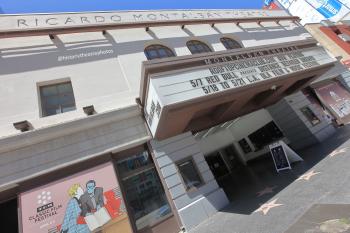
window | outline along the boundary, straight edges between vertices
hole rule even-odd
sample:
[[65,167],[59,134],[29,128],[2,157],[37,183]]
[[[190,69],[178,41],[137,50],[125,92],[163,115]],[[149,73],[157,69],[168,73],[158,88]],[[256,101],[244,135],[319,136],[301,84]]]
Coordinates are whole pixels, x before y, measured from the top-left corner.
[[192,41],[188,41],[186,44],[188,48],[191,52],[193,54],[204,53],[213,51],[209,48],[209,46],[202,42],[195,40],[190,40]]
[[61,83],[52,85],[42,86],[40,88],[40,92],[42,112],[42,117],[54,115],[66,112],[75,110],[76,108],[75,104],[75,100],[72,87],[71,82]]
[[198,171],[193,162],[192,158],[188,158],[177,163],[177,167],[179,172],[181,176],[187,191],[197,188],[203,184],[202,180],[199,175],[198,172]]
[[253,133],[248,136],[248,137],[253,144],[256,149],[259,150],[263,148],[265,146],[269,144],[282,138],[283,137],[283,133],[281,131],[273,121],[271,121],[271,122],[267,124]]
[[175,55],[172,50],[162,45],[151,45],[145,48],[144,52],[148,60],[151,60],[159,58],[174,57]]
[[242,48],[241,44],[234,40],[230,38],[224,37],[222,38],[220,38],[221,43],[224,45],[227,50]]
[[306,106],[300,109],[300,110],[310,123],[314,126],[320,123],[320,120],[309,107]]
[[125,198],[132,215],[132,217],[138,230],[153,224],[165,218],[171,214],[171,209],[168,203],[164,190],[157,173],[153,162],[147,150],[140,153],[122,160],[117,161],[117,167],[121,180],[121,182],[126,194]]

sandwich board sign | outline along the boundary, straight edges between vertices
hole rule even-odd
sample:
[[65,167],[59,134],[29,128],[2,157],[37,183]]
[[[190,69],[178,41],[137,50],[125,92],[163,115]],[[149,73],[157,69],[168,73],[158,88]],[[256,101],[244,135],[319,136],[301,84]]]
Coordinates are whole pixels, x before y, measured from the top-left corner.
[[298,155],[287,145],[282,141],[279,141],[269,145],[270,152],[274,162],[277,172],[288,169],[291,169],[291,163],[299,161],[303,161],[303,159]]

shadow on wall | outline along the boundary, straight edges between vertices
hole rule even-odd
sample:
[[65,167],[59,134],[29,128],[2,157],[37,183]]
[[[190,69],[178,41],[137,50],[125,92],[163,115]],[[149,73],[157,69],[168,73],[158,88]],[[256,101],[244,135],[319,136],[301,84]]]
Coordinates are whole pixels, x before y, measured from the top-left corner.
[[[34,46],[19,47],[11,49],[0,49],[0,74],[10,74],[37,70],[82,63],[92,62],[116,57],[119,55],[133,54],[143,52],[144,45],[148,40],[143,40],[117,43],[113,37],[107,33],[104,39],[84,41],[80,41],[75,43],[64,43],[57,38],[53,39],[54,44]],[[295,36],[305,32],[303,28],[297,27],[287,31],[283,26],[273,27],[272,32],[265,27],[259,26],[255,30],[251,28],[245,29],[241,27],[242,31],[233,33],[235,37],[242,41],[254,39],[256,41],[266,40],[283,37]],[[184,47],[191,34],[187,32],[188,37],[181,37],[164,39],[164,43],[177,47]],[[199,37],[210,43],[219,43],[220,39],[224,34],[218,34]],[[153,39],[157,40],[157,35],[151,32],[150,34]]]
[[[0,74],[8,74],[45,69],[56,67],[102,60],[116,57],[116,52],[113,47],[112,42],[108,40],[82,41],[76,44],[72,43],[63,44],[58,38],[53,39],[54,46],[50,45],[51,44],[36,46],[29,46],[11,49],[5,49],[0,51]],[[23,51],[17,51],[19,50],[25,50]]]
[[[249,215],[260,207],[261,204],[266,202],[293,182],[301,175],[307,171],[329,155],[333,151],[345,142],[350,138],[350,124],[337,130],[336,134],[323,143],[317,144],[304,149],[296,151],[305,161],[292,164],[292,170],[287,170],[277,173],[271,158],[270,154],[266,154],[264,157],[248,162],[248,166],[243,168],[236,173],[232,174],[223,181],[217,183],[230,183],[224,190],[232,203],[220,211],[223,212]],[[259,197],[257,193],[266,187],[275,187],[273,193],[269,193]]]

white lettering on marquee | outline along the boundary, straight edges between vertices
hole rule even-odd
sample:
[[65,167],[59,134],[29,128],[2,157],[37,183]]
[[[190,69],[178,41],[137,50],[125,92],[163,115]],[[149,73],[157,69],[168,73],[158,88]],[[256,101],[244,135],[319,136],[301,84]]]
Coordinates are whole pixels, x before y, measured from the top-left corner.
[[174,74],[162,75],[155,75],[151,77],[151,82],[161,102],[165,105],[181,102],[207,95],[239,87],[244,86],[290,74],[318,66],[327,63],[332,62],[332,59],[328,57],[324,49],[315,47],[299,49],[294,46],[282,47],[284,48],[262,50],[257,52],[236,54],[222,57],[210,58],[203,60],[204,65],[211,65],[206,68],[200,66],[190,71],[185,71]]

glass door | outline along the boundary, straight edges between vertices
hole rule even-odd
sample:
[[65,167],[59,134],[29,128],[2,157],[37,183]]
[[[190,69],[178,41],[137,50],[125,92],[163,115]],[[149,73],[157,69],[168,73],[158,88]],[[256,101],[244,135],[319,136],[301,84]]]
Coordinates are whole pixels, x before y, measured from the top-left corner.
[[167,200],[165,193],[154,164],[147,150],[142,152],[117,161],[117,168],[122,185],[125,194],[125,198],[129,208],[129,214],[135,223],[137,231],[139,231],[145,228],[153,225],[163,220],[172,215],[171,208]]

